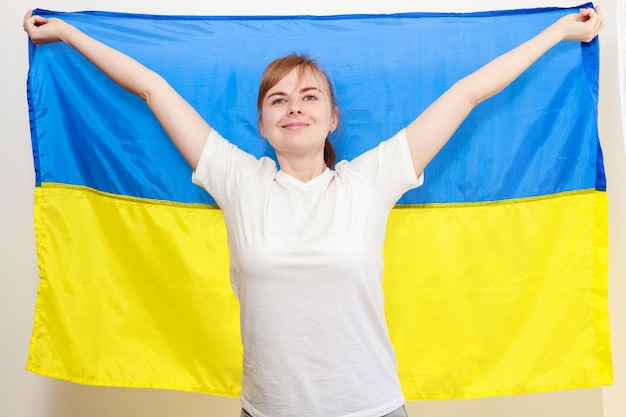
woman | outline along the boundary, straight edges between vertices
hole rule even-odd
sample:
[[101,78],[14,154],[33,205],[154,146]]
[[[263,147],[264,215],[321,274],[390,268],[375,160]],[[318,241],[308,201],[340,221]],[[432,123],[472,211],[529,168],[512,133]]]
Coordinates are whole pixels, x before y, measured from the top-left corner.
[[242,416],[263,417],[299,416],[350,417],[406,416],[396,363],[385,322],[382,286],[382,250],[388,213],[403,193],[422,184],[422,171],[476,105],[502,90],[544,53],[561,40],[591,41],[605,25],[599,11],[590,8],[564,17],[533,38],[457,82],[402,131],[352,161],[334,165],[334,152],[327,137],[340,123],[330,80],[313,60],[295,54],[272,61],[263,74],[258,96],[259,130],[275,150],[280,169],[268,158],[257,159],[224,140],[164,79],[132,59],[91,38],[59,19],[46,19],[26,13],[23,26],[35,44],[63,41],[74,47],[116,83],[143,98],[194,171],[193,181],[206,189],[218,203],[226,221],[231,259],[231,282],[241,305],[241,326],[244,354],[242,389]]

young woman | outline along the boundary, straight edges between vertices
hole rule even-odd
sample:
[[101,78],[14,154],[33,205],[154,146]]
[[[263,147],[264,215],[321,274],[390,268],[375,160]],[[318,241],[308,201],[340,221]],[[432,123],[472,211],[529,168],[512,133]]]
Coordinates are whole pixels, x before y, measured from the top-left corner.
[[262,417],[305,416],[344,417],[406,416],[395,356],[388,335],[384,314],[382,285],[382,252],[388,213],[403,193],[422,184],[422,171],[476,105],[499,92],[530,66],[540,56],[561,40],[591,41],[605,25],[599,10],[591,8],[563,17],[530,40],[457,82],[402,131],[350,162],[343,161],[334,166],[334,152],[327,136],[338,126],[339,118],[330,80],[313,60],[296,54],[276,59],[264,70],[258,95],[259,130],[276,151],[279,168],[269,158],[256,159],[222,138],[162,77],[125,55],[93,39],[63,21],[26,14],[23,27],[35,44],[63,41],[75,48],[119,85],[143,98],[194,171],[193,180],[211,193],[225,215],[231,259],[231,281],[241,306],[241,329],[244,348],[242,391],[242,416]]

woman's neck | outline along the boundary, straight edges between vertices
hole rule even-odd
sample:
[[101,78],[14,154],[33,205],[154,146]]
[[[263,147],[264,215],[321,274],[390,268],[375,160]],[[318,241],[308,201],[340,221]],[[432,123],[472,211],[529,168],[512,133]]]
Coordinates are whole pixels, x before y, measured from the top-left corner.
[[326,170],[327,166],[323,158],[282,158],[278,155],[278,159],[281,171],[305,183],[318,176]]

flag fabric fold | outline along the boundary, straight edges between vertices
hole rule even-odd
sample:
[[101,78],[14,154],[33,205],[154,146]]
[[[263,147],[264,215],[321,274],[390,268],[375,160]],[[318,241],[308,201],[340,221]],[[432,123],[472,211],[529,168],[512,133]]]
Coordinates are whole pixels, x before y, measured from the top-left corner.
[[[398,358],[400,379],[407,399],[467,398],[605,385],[613,383],[608,320],[607,257],[608,238],[606,184],[597,130],[598,39],[586,44],[565,41],[552,49],[501,94],[479,105],[425,171],[425,185],[404,195],[390,215],[385,255],[386,314]],[[176,389],[232,396],[239,394],[242,350],[239,334],[238,305],[229,283],[229,262],[223,218],[211,197],[190,181],[191,171],[142,100],[116,86],[74,50],[63,44],[31,46],[28,92],[35,171],[35,227],[41,280],[27,368],[40,374],[88,384]],[[295,51],[316,58],[331,74],[341,112],[341,128],[332,137],[340,159],[350,159],[396,133],[457,80],[534,35],[572,9],[547,8],[459,14],[415,13],[388,15],[288,16],[161,16],[98,12],[65,13],[37,10],[42,15],[62,18],[90,35],[126,53],[164,76],[224,137],[257,156],[274,154],[258,133],[255,99],[262,70],[272,59]]]
[[626,5],[622,2],[617,2],[617,8],[615,21],[617,30],[618,56],[618,67],[620,94],[622,129],[623,133],[624,145],[626,151],[626,51],[626,25],[625,21],[626,17]]

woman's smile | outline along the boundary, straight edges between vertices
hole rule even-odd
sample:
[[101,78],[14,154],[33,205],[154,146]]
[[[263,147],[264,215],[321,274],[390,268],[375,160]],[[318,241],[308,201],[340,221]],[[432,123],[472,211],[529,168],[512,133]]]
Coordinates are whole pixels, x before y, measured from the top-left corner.
[[283,125],[283,128],[290,130],[297,130],[308,127],[309,125],[308,123],[297,121],[293,122],[290,122]]

